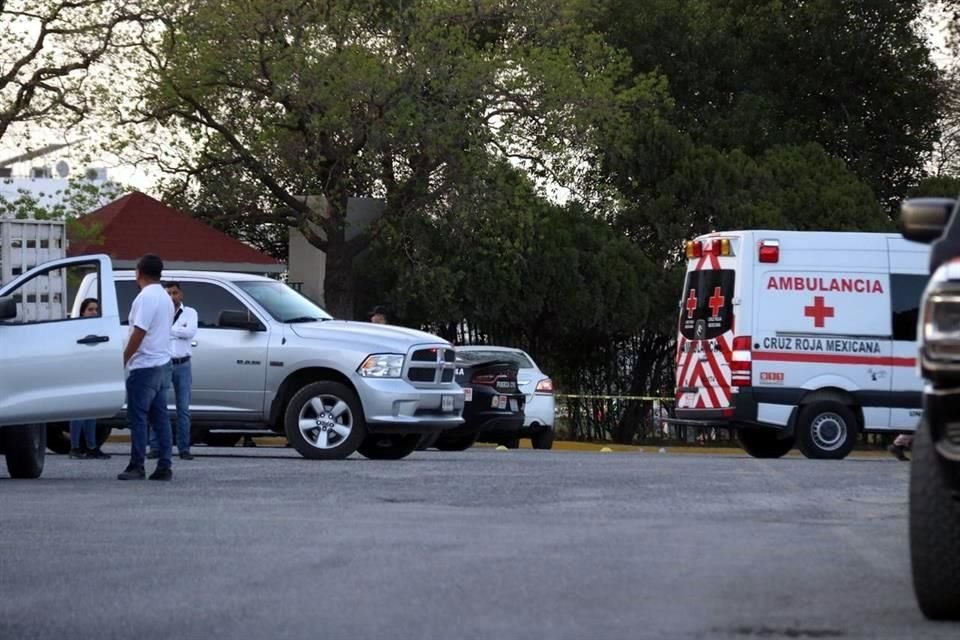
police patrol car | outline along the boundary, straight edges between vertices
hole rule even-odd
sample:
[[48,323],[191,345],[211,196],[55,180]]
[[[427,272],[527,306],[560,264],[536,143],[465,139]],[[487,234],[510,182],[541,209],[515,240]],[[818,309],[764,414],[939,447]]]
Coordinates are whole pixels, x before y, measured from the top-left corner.
[[894,234],[749,230],[705,235],[686,244],[687,271],[681,300],[676,365],[676,424],[735,428],[744,450],[756,457],[781,457],[795,445],[808,457],[839,459],[851,452],[860,431],[913,432],[920,416],[922,385],[916,371],[916,333],[919,302],[926,282],[929,248]]

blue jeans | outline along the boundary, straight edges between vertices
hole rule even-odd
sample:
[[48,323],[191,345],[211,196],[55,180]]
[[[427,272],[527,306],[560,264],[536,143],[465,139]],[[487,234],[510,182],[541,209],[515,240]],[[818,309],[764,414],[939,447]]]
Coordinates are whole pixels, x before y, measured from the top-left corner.
[[[174,390],[176,407],[176,445],[179,453],[189,453],[191,441],[191,433],[190,410],[192,379],[191,361],[189,361],[176,365],[172,365],[172,385]],[[158,441],[156,430],[151,428],[149,442],[150,450],[158,450]]]
[[83,434],[87,449],[92,451],[97,448],[96,437],[96,419],[83,419],[81,420],[72,420],[69,427],[70,431],[71,449],[80,449],[80,444],[81,436]]
[[131,452],[130,465],[142,468],[144,466],[148,436],[148,425],[152,425],[157,434],[159,449],[159,458],[157,468],[171,468],[172,460],[171,427],[166,403],[166,399],[172,376],[171,365],[168,363],[162,366],[131,370],[126,380],[127,398],[127,420],[131,435]]

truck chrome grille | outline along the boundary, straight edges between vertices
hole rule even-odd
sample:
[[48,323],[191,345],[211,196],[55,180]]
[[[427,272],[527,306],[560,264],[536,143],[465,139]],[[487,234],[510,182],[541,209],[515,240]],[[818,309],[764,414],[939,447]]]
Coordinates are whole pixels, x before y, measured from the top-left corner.
[[408,379],[413,382],[435,382],[436,368],[411,367],[408,372]]
[[404,377],[411,383],[422,385],[428,384],[435,385],[452,383],[454,379],[455,357],[455,349],[439,345],[435,347],[419,348],[411,352],[409,358],[409,363],[405,371]]
[[951,422],[946,425],[945,434],[946,439],[953,445],[960,446],[960,422]]

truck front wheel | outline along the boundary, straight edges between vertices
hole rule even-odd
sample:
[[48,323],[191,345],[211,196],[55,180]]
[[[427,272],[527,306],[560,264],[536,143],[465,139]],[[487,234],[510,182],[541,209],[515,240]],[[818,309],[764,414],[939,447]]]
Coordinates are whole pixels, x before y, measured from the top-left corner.
[[32,424],[3,427],[4,447],[7,468],[10,476],[17,479],[34,479],[40,477],[43,470],[45,458],[47,429],[45,424]]
[[960,464],[942,459],[935,451],[928,424],[924,421],[918,428],[913,443],[913,457],[910,467],[909,514],[910,544],[914,590],[921,610],[928,618],[935,620],[960,620],[960,506]]
[[808,459],[843,459],[851,452],[856,442],[858,424],[854,412],[846,405],[832,401],[820,401],[803,406],[800,411],[795,430],[798,446],[801,451]]
[[287,440],[303,457],[311,459],[343,459],[355,452],[366,436],[365,418],[359,400],[353,391],[341,383],[329,381],[319,381],[305,385],[293,395],[286,408],[284,421]]
[[742,428],[737,430],[737,437],[743,449],[752,457],[768,459],[773,458],[779,458],[787,454],[794,447],[794,437],[782,438],[780,433],[775,430]]

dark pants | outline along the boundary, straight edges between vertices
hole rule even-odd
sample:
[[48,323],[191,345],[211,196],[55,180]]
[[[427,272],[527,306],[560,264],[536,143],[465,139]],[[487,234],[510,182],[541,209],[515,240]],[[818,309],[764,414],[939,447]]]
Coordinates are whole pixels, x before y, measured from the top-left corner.
[[131,452],[130,465],[143,468],[145,460],[148,434],[148,424],[152,425],[157,434],[159,453],[158,468],[170,468],[172,464],[171,426],[166,403],[166,399],[172,376],[171,365],[169,363],[156,367],[131,370],[126,382],[127,398],[127,420],[131,435]]

